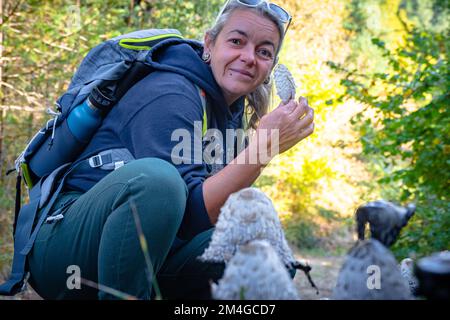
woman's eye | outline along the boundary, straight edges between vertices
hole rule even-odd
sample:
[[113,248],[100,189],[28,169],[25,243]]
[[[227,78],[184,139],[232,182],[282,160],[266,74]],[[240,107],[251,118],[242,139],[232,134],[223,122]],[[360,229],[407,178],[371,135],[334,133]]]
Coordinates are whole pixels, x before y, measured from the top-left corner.
[[261,49],[260,51],[259,49],[259,53],[262,57],[266,58],[270,58],[270,60],[273,56],[273,53],[272,55],[271,51],[265,49]]
[[230,39],[230,42],[236,45],[240,45],[241,44],[241,40],[239,39]]

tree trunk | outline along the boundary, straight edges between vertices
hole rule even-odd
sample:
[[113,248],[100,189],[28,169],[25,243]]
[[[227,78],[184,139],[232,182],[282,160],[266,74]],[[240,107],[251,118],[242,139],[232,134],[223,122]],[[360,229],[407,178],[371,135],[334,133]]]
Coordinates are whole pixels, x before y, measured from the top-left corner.
[[130,1],[130,6],[128,20],[128,24],[129,28],[131,26],[133,21],[132,22],[133,12],[134,14],[135,1],[133,0]]
[[[4,130],[4,121],[5,117],[6,109],[1,109],[0,112],[0,184],[3,184],[3,176],[4,178],[3,169],[3,162],[4,154],[3,150]],[[2,83],[3,55],[3,27],[0,31],[0,105],[4,105],[4,96],[2,87],[3,87]],[[0,26],[4,25],[3,24],[3,0],[0,0]]]

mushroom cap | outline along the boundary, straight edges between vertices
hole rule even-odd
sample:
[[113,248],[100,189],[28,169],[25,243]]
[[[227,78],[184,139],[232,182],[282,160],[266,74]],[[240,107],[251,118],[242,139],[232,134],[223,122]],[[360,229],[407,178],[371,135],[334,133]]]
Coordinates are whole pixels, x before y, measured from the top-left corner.
[[240,246],[244,245],[253,240],[266,240],[271,244],[280,257],[283,263],[287,266],[295,262],[295,258],[287,242],[277,213],[271,201],[263,192],[256,188],[245,188],[238,192],[231,194],[221,209],[210,244],[203,254],[198,259],[210,262],[228,262],[235,254]]
[[299,296],[294,284],[288,272],[270,243],[264,240],[254,240],[245,245],[241,246],[236,253],[228,263],[223,276],[217,284],[211,284],[212,295],[214,299],[229,300],[298,300]]
[[360,241],[350,250],[342,267],[339,273],[336,286],[333,292],[333,299],[342,300],[399,300],[412,299],[408,285],[406,281],[401,274],[396,261],[393,255],[385,246],[375,239]]
[[277,89],[277,93],[283,103],[287,103],[290,99],[295,99],[296,91],[296,86],[294,78],[289,70],[286,66],[282,64],[278,64],[274,70],[274,74],[275,84]]

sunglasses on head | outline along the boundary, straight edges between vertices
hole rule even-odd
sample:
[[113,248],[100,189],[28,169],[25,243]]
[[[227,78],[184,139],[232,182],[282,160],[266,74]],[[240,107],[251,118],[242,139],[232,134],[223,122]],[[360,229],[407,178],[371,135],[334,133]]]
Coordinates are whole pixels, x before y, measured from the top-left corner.
[[[269,2],[265,0],[234,0],[235,2],[248,7],[257,7],[263,4],[267,5],[266,6],[268,11],[276,17],[279,21],[285,25],[284,34],[286,34],[292,20],[292,16],[284,9],[280,6],[274,3]],[[226,10],[226,9],[232,0],[228,0],[223,7],[218,17],[220,17]]]

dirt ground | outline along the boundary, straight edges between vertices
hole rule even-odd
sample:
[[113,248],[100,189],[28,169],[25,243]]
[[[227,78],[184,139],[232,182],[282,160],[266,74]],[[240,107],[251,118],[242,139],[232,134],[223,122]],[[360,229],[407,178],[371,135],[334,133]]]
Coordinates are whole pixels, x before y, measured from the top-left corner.
[[314,282],[319,290],[319,294],[317,294],[315,289],[311,286],[305,274],[301,271],[297,271],[294,281],[295,284],[298,289],[301,300],[318,300],[331,298],[332,292],[335,286],[339,272],[344,260],[344,256],[320,255],[314,255],[307,253],[299,252],[295,252],[296,259],[306,260],[312,268],[310,274]]
[[[29,286],[27,286],[27,290],[15,296],[11,297],[0,296],[0,300],[44,300]],[[4,279],[3,278],[0,282],[4,281]]]

